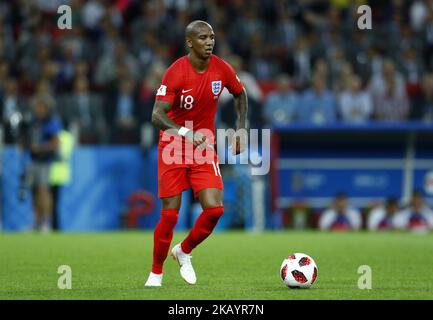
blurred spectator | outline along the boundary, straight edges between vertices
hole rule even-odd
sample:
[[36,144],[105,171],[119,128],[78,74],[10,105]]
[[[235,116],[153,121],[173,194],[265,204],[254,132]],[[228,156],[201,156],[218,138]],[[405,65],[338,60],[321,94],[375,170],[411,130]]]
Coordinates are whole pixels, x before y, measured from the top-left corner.
[[[248,93],[248,101],[252,100],[257,104],[261,102],[263,97],[263,94],[261,89],[253,74],[252,74],[245,69],[242,59],[238,56],[234,55],[226,56],[225,60],[232,66],[242,83],[245,87]],[[228,92],[226,87],[221,94],[219,100],[220,104],[224,104],[231,100],[231,96]]]
[[413,29],[417,32],[421,31],[425,25],[428,15],[428,8],[433,6],[430,0],[415,0],[410,7],[410,22]]
[[333,93],[327,89],[325,78],[320,74],[316,74],[313,78],[311,88],[305,91],[302,97],[299,110],[299,117],[301,121],[317,124],[333,123],[336,119],[336,105]]
[[394,222],[395,228],[416,231],[425,231],[433,229],[433,213],[432,209],[427,206],[425,202],[421,191],[414,191],[409,207],[400,211],[395,214]]
[[104,19],[101,23],[102,32],[104,36],[98,41],[99,45],[98,52],[98,56],[105,56],[103,55],[112,56],[115,54],[116,47],[119,42],[121,42],[121,36],[119,30],[112,25],[108,20],[109,19]]
[[134,39],[141,39],[147,32],[151,37],[160,27],[162,22],[165,17],[162,6],[153,1],[140,2],[140,14],[136,18],[131,21],[131,31]]
[[94,46],[91,42],[86,36],[83,26],[79,24],[78,20],[77,23],[73,24],[73,28],[64,34],[64,36],[60,39],[59,43],[59,47],[63,50],[66,48],[71,51],[72,56],[75,61],[81,60],[90,61],[96,58],[98,53]]
[[[37,81],[43,76],[42,74],[44,66],[47,66],[51,59],[51,55],[50,46],[44,46],[39,48],[31,48],[27,51],[23,52],[23,56],[21,60],[20,68],[24,71],[29,74],[30,78],[33,82]],[[35,43],[31,44],[36,47]]]
[[114,2],[110,2],[108,5],[108,9],[107,7],[106,10],[104,18],[106,18],[108,22],[116,28],[119,29],[122,27],[124,21],[123,20],[122,12],[119,10],[121,5],[118,3]]
[[293,91],[291,80],[287,75],[282,74],[278,77],[277,82],[277,90],[269,94],[264,104],[264,110],[263,108],[264,117],[267,123],[272,125],[277,124],[287,124],[291,122],[296,119],[297,115],[297,111],[300,106],[299,103],[299,98],[296,92]]
[[[348,61],[353,67],[353,71],[357,73],[361,78],[363,82],[367,80],[371,75],[371,71],[369,63],[371,62],[367,57],[368,50],[371,46],[371,44],[367,37],[365,30],[360,30],[358,29],[348,33],[348,37],[346,37],[346,42],[345,51]],[[352,23],[355,24],[358,17],[357,13],[356,17]],[[353,11],[356,13],[356,10]]]
[[425,75],[422,79],[421,86],[421,91],[415,98],[412,105],[411,112],[411,119],[419,119],[424,121],[433,122],[433,73]]
[[313,75],[319,75],[325,79],[326,84],[331,86],[332,88],[332,73],[331,73],[329,65],[326,59],[322,58],[320,58],[315,61],[313,71]]
[[407,81],[408,85],[417,85],[419,83],[425,68],[422,59],[418,55],[418,51],[414,48],[408,48],[403,51],[401,55],[401,59],[399,59],[400,68],[402,71],[404,77]]
[[5,25],[4,22],[4,17],[0,12],[0,58],[8,61],[12,61],[14,58],[15,53],[16,55],[16,49],[13,37],[13,32],[9,25]]
[[[90,81],[92,81],[92,77],[91,77],[89,64],[84,60],[79,60],[81,61],[77,61],[74,67],[75,67],[74,74],[74,80],[80,78],[84,77]],[[89,85],[90,87],[90,82]]]
[[330,9],[331,4],[327,1],[299,1],[303,7],[304,13],[304,21],[309,27],[314,28],[320,29],[320,27],[323,27],[328,24],[326,17],[327,14]]
[[106,9],[107,10],[102,2],[102,0],[89,0],[91,1],[86,1],[82,8],[82,20],[84,27],[90,30],[94,30],[97,28],[98,24],[103,17],[105,13]]
[[381,73],[373,76],[369,85],[369,90],[372,96],[374,109],[374,119],[385,121],[399,121],[406,120],[408,115],[409,109],[408,98],[406,92],[406,88],[403,76],[395,70],[395,64],[390,60],[386,60],[383,64]]
[[368,217],[367,223],[367,227],[369,231],[382,230],[389,230],[394,228],[394,220],[396,212],[399,210],[399,204],[397,198],[388,198],[384,206],[377,207],[371,211]]
[[64,46],[62,54],[62,58],[57,62],[58,68],[58,75],[56,80],[57,88],[59,92],[64,91],[68,91],[71,89],[74,76],[75,72],[75,67],[76,63],[72,47],[68,46]]
[[29,71],[24,69],[20,73],[18,81],[19,89],[20,94],[24,97],[27,98],[34,94],[36,84],[36,80],[33,80]]
[[312,53],[310,44],[308,38],[305,36],[301,36],[296,40],[294,51],[286,63],[285,69],[293,78],[297,87],[302,89],[306,87],[310,82],[312,74],[312,67],[314,58]]
[[257,79],[257,80],[262,81],[271,80],[278,72],[278,65],[275,58],[271,53],[266,44],[264,38],[261,34],[255,34],[251,36],[250,57],[249,66],[251,71]]
[[133,49],[136,55],[141,66],[144,70],[151,67],[155,63],[161,63],[163,58],[157,54],[158,46],[157,40],[153,38],[151,34],[147,33],[143,33],[138,37],[133,39]]
[[342,92],[338,99],[339,101],[339,110],[342,120],[346,122],[357,123],[365,123],[369,121],[372,113],[373,109],[371,98],[368,91],[362,90],[362,86],[361,79],[357,76],[353,75],[349,80],[349,89]]
[[10,72],[10,67],[9,63],[5,60],[1,60],[1,57],[0,60],[0,92],[1,94],[4,90],[4,87],[5,83],[9,76]]
[[62,127],[60,120],[54,113],[55,103],[53,97],[46,96],[36,96],[32,99],[31,104],[34,116],[31,126],[31,134],[29,143],[31,159],[27,174],[27,184],[32,187],[34,196],[33,201],[35,215],[35,222],[34,229],[46,232],[51,230],[51,220],[53,208],[53,203],[49,180],[50,168],[50,164],[57,159],[59,138],[58,137]]
[[74,85],[74,90],[73,94],[67,95],[63,98],[62,104],[60,108],[60,113],[65,122],[72,131],[78,130],[79,135],[77,140],[81,144],[96,144],[106,141],[105,135],[106,133],[106,125],[102,108],[102,102],[99,97],[89,91],[89,81],[84,77],[80,77],[75,80]]
[[362,224],[361,213],[356,209],[349,206],[348,202],[347,195],[343,193],[338,193],[332,206],[332,207],[323,212],[320,217],[319,222],[319,228],[322,230],[348,230],[352,229],[357,230],[361,228]]
[[140,120],[147,122],[151,122],[151,117],[155,100],[155,95],[161,83],[166,68],[164,64],[153,64],[145,78],[143,80],[139,89],[139,100],[142,119]]
[[3,91],[1,89],[0,100],[0,110],[2,118],[2,124],[4,131],[4,143],[9,144],[16,143],[18,138],[19,132],[19,124],[23,117],[22,112],[23,114],[24,103],[22,98],[19,94],[16,80],[12,78],[9,78],[5,80]]
[[[236,16],[232,16],[234,17],[229,33],[231,41],[236,46],[235,50],[242,53],[253,50],[252,55],[257,55],[257,59],[260,59],[263,51],[264,44],[262,41],[262,36],[264,36],[266,31],[266,26],[264,22],[260,17],[260,13],[257,5],[253,3],[243,4],[242,9],[238,11]],[[256,42],[258,39],[260,43]]]
[[125,79],[119,83],[118,87],[114,93],[106,103],[106,115],[110,131],[110,140],[112,143],[131,144],[139,144],[139,129],[137,119],[139,119],[139,109],[138,96],[135,83],[133,79]]
[[38,7],[41,10],[48,13],[55,12],[57,11],[57,9],[60,5],[64,4],[64,1],[62,0],[36,0],[35,3]]
[[139,117],[138,121],[142,124],[140,131],[140,141],[144,147],[148,149],[157,142],[159,135],[159,129],[152,125],[151,124],[151,118],[155,99],[155,95],[161,83],[166,68],[164,64],[159,63],[155,63],[150,68],[148,73],[141,83],[138,89]]
[[331,57],[326,60],[329,61],[330,67],[329,78],[331,87],[333,87],[338,77],[344,68],[347,68],[348,61],[346,59],[346,55],[342,47],[336,47]]
[[[250,111],[249,112],[249,120],[257,127],[261,120],[261,104],[263,97],[262,89],[260,87],[254,75],[246,70],[245,69],[242,59],[238,56],[234,55],[229,55],[225,60],[232,66],[241,82],[247,90]],[[231,95],[225,87],[220,96],[219,102],[222,107],[220,112],[221,116],[221,120],[225,125],[230,126],[232,121],[236,118],[232,95]]]
[[74,146],[74,137],[68,130],[61,130],[58,135],[58,158],[50,164],[50,175],[49,179],[50,185],[50,189],[52,196],[52,204],[53,211],[51,225],[53,230],[60,230],[60,211],[59,207],[60,199],[60,190],[71,181],[71,157]]
[[99,86],[105,87],[109,85],[114,81],[121,79],[124,77],[132,77],[137,80],[139,75],[139,70],[138,63],[136,59],[132,54],[128,52],[126,44],[123,42],[118,42],[115,47],[113,54],[107,53],[103,55],[100,59],[97,64],[95,77],[95,81]]
[[288,50],[293,48],[300,31],[299,29],[299,25],[295,22],[288,9],[283,7],[278,12],[277,35],[278,43],[283,44]]
[[[396,46],[390,49],[392,54],[391,55],[394,59],[399,57],[401,53],[408,50],[413,49],[420,55],[420,59],[422,56],[422,51],[423,43],[422,38],[418,35],[420,34],[416,32],[407,24],[403,24],[400,28],[400,32],[397,37],[396,42]],[[423,67],[425,67],[425,61],[421,61]]]
[[356,71],[361,77],[365,81],[370,81],[374,77],[380,77],[382,70],[382,66],[385,58],[382,52],[378,47],[374,45],[369,45],[365,53],[361,53],[357,58],[357,67]]
[[53,89],[50,82],[49,81],[45,79],[41,79],[36,85],[35,91],[34,94],[36,96],[53,96]]
[[[350,85],[352,78],[355,74],[352,65],[348,62],[346,62],[342,64],[338,74],[335,75],[336,78],[334,82],[333,89],[333,90],[337,96],[342,94],[341,93],[344,91],[346,91],[351,89],[351,85]],[[361,84],[362,86],[362,81],[360,78]]]
[[431,70],[433,66],[433,5],[429,2],[425,1],[427,2],[427,15],[426,20],[424,26],[421,30],[423,34],[424,48],[424,56],[425,62],[428,68]]

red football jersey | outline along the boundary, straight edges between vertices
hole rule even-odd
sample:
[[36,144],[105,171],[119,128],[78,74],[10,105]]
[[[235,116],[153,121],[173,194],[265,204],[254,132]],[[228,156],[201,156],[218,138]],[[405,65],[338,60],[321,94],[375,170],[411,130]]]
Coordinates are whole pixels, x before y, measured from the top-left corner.
[[[209,64],[206,70],[202,73],[198,73],[191,64],[187,56],[183,56],[173,63],[167,70],[163,78],[162,83],[156,95],[156,100],[163,100],[172,103],[171,109],[167,114],[176,124],[187,127],[192,130],[205,129],[209,129],[215,137],[215,129],[214,125],[216,109],[219,97],[225,86],[231,94],[236,95],[241,93],[243,86],[232,67],[222,59],[214,55],[211,55]],[[160,131],[160,147],[165,143],[161,142],[161,138],[163,131]],[[186,122],[192,122],[194,126],[185,125]]]

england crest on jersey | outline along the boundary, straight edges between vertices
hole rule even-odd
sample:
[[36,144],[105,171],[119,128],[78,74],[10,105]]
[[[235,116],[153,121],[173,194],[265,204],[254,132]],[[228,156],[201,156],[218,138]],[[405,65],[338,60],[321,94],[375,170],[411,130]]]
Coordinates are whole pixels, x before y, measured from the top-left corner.
[[214,95],[218,95],[220,93],[222,84],[222,81],[212,81],[211,85],[212,87],[212,91]]

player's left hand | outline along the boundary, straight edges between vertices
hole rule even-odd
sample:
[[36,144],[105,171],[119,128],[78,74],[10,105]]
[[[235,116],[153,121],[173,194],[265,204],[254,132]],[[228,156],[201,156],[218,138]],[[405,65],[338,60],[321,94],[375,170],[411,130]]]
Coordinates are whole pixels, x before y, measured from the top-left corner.
[[197,147],[201,150],[208,148],[212,150],[213,150],[213,148],[206,136],[200,132],[194,132],[191,130],[186,134],[185,138],[189,141],[193,143],[195,147]]
[[237,155],[245,151],[246,145],[246,130],[237,130],[235,135],[233,136],[232,141],[232,153],[233,155]]

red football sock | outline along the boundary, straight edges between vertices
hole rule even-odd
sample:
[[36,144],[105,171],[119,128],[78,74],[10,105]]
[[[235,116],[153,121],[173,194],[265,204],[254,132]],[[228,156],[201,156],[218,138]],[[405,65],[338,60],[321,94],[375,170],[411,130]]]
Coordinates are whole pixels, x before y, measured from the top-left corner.
[[188,254],[211,234],[217,223],[224,211],[224,206],[219,206],[217,207],[205,208],[196,221],[192,229],[189,234],[181,244],[182,251]]
[[178,209],[162,209],[160,219],[155,229],[154,234],[154,242],[153,257],[152,272],[156,274],[161,274],[163,270],[163,265],[168,253],[169,249],[172,239],[173,235],[173,231],[177,222],[178,218]]

